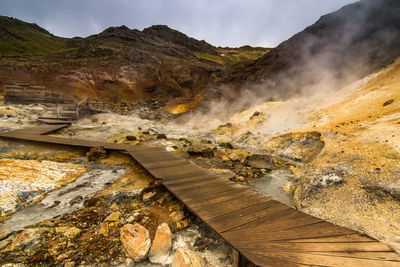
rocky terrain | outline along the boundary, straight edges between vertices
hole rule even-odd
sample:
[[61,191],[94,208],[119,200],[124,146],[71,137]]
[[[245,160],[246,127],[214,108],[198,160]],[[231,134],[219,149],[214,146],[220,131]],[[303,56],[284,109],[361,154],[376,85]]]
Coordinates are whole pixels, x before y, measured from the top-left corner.
[[[128,29],[124,26],[110,28],[94,36],[66,39],[53,36],[40,27],[7,17],[0,17],[0,85],[16,80],[55,87],[77,99],[88,95],[116,102],[114,111],[89,116],[53,134],[62,137],[104,141],[134,145],[159,146],[237,183],[255,188],[260,192],[309,214],[369,235],[387,244],[400,253],[399,199],[400,195],[400,97],[399,2],[392,0],[364,0],[322,17],[317,22],[273,49],[244,47],[240,48],[217,48],[203,41],[198,41],[165,26],[153,26],[142,31]],[[114,152],[109,153],[100,148],[89,150],[5,140],[0,140],[0,221],[0,265],[135,266],[171,265],[176,266],[228,266],[232,265],[231,248],[126,154]],[[0,132],[37,126],[37,118],[48,111],[49,107],[41,104],[21,105],[0,103]]]

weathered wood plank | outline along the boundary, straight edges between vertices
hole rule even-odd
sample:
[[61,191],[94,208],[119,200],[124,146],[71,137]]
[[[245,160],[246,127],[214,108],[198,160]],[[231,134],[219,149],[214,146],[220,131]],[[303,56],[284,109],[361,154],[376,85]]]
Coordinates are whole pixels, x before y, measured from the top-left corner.
[[281,251],[279,253],[266,251],[262,252],[254,252],[254,251],[250,253],[254,255],[260,256],[260,258],[265,257],[288,261],[289,262],[294,262],[299,264],[303,264],[317,266],[367,266],[379,267],[380,266],[399,266],[400,261],[386,261],[371,259],[355,258],[334,256],[332,255],[324,255],[308,253],[301,253]]

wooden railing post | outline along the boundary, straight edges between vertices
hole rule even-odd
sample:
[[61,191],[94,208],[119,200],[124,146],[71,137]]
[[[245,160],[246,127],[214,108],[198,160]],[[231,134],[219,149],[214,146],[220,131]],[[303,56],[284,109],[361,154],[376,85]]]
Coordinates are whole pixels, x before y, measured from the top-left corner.
[[58,102],[57,104],[57,119],[61,118],[60,117],[60,107]]
[[239,267],[241,266],[240,259],[240,254],[236,249],[232,248],[232,267]]

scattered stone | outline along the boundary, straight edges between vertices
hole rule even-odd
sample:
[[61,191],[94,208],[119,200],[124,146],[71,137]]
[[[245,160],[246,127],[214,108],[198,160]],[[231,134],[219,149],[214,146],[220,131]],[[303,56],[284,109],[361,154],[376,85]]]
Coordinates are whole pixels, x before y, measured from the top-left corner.
[[184,229],[188,227],[190,223],[190,218],[185,218],[187,219],[184,219],[181,221],[177,223],[177,228],[180,229]]
[[152,199],[156,194],[156,192],[148,192],[144,194],[143,195],[143,200],[145,203],[151,201]]
[[135,223],[134,225],[130,224],[125,225],[121,228],[120,237],[122,243],[129,255],[133,258],[135,262],[139,262],[144,260],[147,256],[151,245],[151,241],[149,237],[149,233],[148,230],[139,224]]
[[392,104],[394,101],[394,99],[391,99],[383,103],[383,106],[386,106]]
[[74,261],[69,261],[64,263],[64,267],[75,267],[76,265]]
[[157,139],[167,139],[167,136],[164,134],[157,134]]
[[149,258],[150,262],[162,264],[166,262],[168,258],[171,249],[172,243],[172,234],[168,224],[164,223],[160,225],[159,225],[156,231],[156,233],[151,247],[149,253]]
[[214,157],[214,151],[210,148],[198,145],[194,145],[189,148],[187,152],[189,155],[190,156],[195,157],[212,158]]
[[115,203],[113,203],[110,207],[110,209],[114,211],[118,211],[119,209],[118,205]]
[[95,123],[99,121],[98,118],[92,118],[91,121],[93,123]]
[[260,114],[260,112],[256,111],[255,111],[252,116],[253,117],[259,116]]
[[233,147],[231,143],[225,142],[227,143],[221,143],[219,146],[224,148],[233,149]]
[[235,153],[230,153],[228,156],[228,158],[232,161],[239,161],[240,159],[239,155],[238,155]]
[[108,222],[105,222],[101,224],[99,228],[98,234],[105,236],[108,236],[109,232],[109,226]]
[[205,266],[205,262],[203,258],[197,253],[193,251],[183,248],[178,248],[175,253],[171,264],[171,267],[201,267]]
[[250,155],[252,156],[247,156],[245,161],[245,165],[255,168],[262,169],[266,169],[271,170],[275,168],[274,162],[273,161],[272,156],[268,155]]
[[81,233],[81,230],[79,228],[75,227],[72,227],[68,228],[64,233],[63,231],[64,236],[65,236],[70,239],[73,239],[74,238]]
[[184,212],[179,210],[180,211],[173,211],[169,216],[173,222],[177,224],[181,222],[185,217],[185,216]]
[[103,159],[107,157],[107,153],[104,147],[92,147],[86,154],[87,157],[89,161],[97,161]]
[[35,229],[30,229],[22,231],[20,234],[19,233],[12,243],[10,249],[13,249],[20,246],[30,244],[32,243],[39,238],[40,238],[40,234],[42,231]]
[[118,220],[120,217],[121,213],[118,211],[116,211],[112,213],[103,221],[107,222],[111,222],[118,221]]
[[125,137],[127,139],[125,140],[132,141],[136,141],[137,139],[137,137],[135,136],[129,135]]
[[320,177],[316,177],[312,179],[309,185],[310,190],[311,189],[316,188],[325,188],[333,185],[338,184],[343,182],[343,178],[339,177],[338,175],[334,173],[329,173],[331,174],[326,174]]
[[75,204],[77,204],[83,201],[83,197],[81,196],[78,196],[74,197],[74,198],[70,200],[69,204],[72,206]]

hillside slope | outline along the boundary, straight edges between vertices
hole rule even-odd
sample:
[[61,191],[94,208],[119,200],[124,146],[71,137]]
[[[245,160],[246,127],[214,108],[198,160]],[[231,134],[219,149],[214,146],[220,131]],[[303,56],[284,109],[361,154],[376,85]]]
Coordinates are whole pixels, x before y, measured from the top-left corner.
[[328,87],[335,88],[357,79],[393,62],[400,54],[400,1],[394,0],[365,0],[346,6],[335,12],[321,17],[317,22],[295,35],[252,63],[240,68],[232,69],[225,77],[220,88],[224,87],[235,88],[238,92],[249,89],[264,97],[285,97],[322,90]]
[[235,54],[222,55],[226,49],[214,47],[204,41],[199,41],[177,31],[162,25],[155,25],[141,31],[130,29],[124,26],[109,28],[98,34],[84,38],[62,38],[54,36],[47,31],[34,24],[30,24],[16,19],[0,16],[0,86],[9,83],[20,82],[44,85],[58,89],[73,99],[77,99],[87,96],[102,98],[109,100],[131,102],[151,98],[162,100],[177,98],[192,98],[204,90],[210,82],[217,80],[228,65],[254,60],[269,50],[264,48],[250,48],[234,49]]

